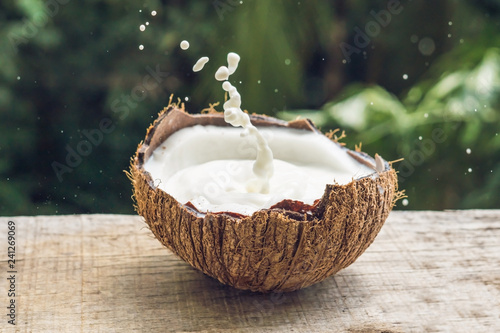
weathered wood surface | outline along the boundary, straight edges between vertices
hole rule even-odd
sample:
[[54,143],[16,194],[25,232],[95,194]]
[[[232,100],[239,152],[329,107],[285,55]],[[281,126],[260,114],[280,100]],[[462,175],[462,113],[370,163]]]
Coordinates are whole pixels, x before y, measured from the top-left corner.
[[[301,332],[500,332],[500,210],[492,211],[416,212],[393,212],[373,244],[353,265],[321,283],[296,292],[281,294],[259,294],[233,289],[205,276],[177,258],[156,240],[139,217],[119,215],[44,216],[0,218],[1,278],[0,286],[1,332],[38,332]],[[7,325],[7,223],[10,219],[16,223],[16,298],[17,326]]]

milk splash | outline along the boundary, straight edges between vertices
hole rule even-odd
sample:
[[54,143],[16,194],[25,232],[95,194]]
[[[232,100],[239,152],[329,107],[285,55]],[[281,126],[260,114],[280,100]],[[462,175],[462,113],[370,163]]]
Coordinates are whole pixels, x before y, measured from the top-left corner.
[[[249,115],[241,110],[241,96],[237,90],[228,80],[230,76],[237,70],[240,59],[239,55],[231,51],[227,56],[228,67],[222,66],[216,71],[215,76],[216,80],[223,81],[222,87],[224,91],[228,92],[229,98],[223,105],[225,121],[235,127],[241,127],[245,130],[241,135],[242,137],[249,136],[255,138],[257,145],[257,155],[252,170],[255,177],[249,180],[246,185],[247,192],[254,193],[261,193],[265,194],[269,193],[270,187],[269,183],[274,171],[272,150],[270,149],[267,141],[255,126],[251,123]],[[192,69],[196,72],[204,68],[198,64],[203,58],[209,59],[203,56]]]

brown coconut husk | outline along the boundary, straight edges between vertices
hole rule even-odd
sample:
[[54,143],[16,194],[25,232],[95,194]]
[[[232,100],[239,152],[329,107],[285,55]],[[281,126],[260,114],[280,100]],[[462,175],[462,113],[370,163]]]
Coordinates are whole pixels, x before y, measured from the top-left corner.
[[[259,210],[249,217],[229,212],[211,213],[199,212],[191,203],[181,203],[156,186],[150,174],[142,167],[154,150],[173,133],[183,128],[199,124],[204,125],[229,126],[224,120],[222,113],[191,115],[172,104],[161,112],[158,118],[149,128],[144,142],[140,144],[131,164],[130,175],[133,185],[137,212],[142,215],[152,232],[161,243],[195,268],[225,284],[241,289],[264,292],[293,291],[321,281],[353,263],[371,244],[383,225],[396,200],[401,196],[397,190],[397,176],[390,164],[383,160],[383,170],[376,171],[370,176],[354,180],[346,185],[327,185],[323,197],[318,199],[314,205],[306,205],[297,201],[285,200],[268,209]],[[288,122],[265,116],[251,115],[253,125],[296,128],[311,131],[318,131],[310,121],[305,119]],[[364,153],[349,151],[357,159],[370,166],[378,166],[375,160]]]

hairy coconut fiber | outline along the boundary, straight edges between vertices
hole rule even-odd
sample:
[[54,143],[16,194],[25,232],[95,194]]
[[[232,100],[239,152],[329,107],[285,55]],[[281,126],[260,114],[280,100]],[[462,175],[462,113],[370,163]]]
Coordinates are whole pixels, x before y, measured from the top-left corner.
[[[200,213],[192,205],[178,202],[171,195],[156,187],[150,174],[142,167],[152,153],[169,135],[183,128],[198,124],[205,125],[228,126],[224,121],[222,113],[189,115],[175,105],[171,105],[161,112],[158,118],[149,128],[144,142],[140,144],[131,164],[131,174],[137,211],[144,219],[158,240],[181,258],[197,269],[225,284],[241,289],[264,292],[292,291],[317,283],[353,263],[367,248],[377,235],[398,197],[396,172],[388,163],[380,158],[376,161],[364,153],[348,151],[353,157],[375,169],[373,175],[355,180],[346,185],[327,185],[323,197],[311,206],[297,201],[285,200],[267,209],[262,209],[249,216],[230,213]],[[275,126],[317,131],[309,120],[299,120],[288,123],[274,118],[252,115],[251,120],[255,126]]]

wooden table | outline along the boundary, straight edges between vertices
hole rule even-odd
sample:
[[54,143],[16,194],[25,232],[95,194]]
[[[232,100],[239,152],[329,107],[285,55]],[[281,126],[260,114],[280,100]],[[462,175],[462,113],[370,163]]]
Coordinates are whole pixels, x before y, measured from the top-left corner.
[[[106,215],[46,216],[0,218],[1,267],[0,298],[1,317],[0,332],[12,332],[296,332],[500,332],[500,211],[476,211],[439,212],[393,212],[374,243],[353,265],[321,283],[296,292],[281,294],[261,294],[238,290],[225,286],[195,270],[161,246],[138,216]],[[16,228],[15,302],[16,306],[16,327],[7,323],[9,277],[7,259],[7,221],[14,221]]]

